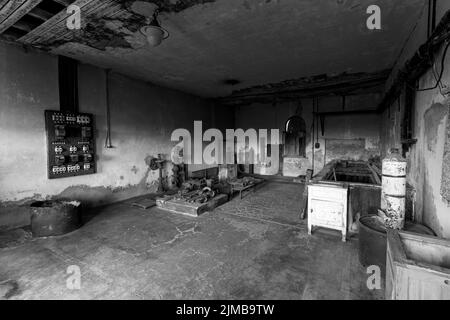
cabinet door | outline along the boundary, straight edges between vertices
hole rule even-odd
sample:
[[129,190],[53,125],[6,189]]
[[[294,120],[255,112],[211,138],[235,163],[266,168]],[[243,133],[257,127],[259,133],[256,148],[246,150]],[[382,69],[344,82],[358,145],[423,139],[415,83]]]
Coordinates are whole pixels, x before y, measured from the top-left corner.
[[343,217],[344,207],[342,203],[326,201],[322,200],[315,199],[311,199],[310,216],[312,220],[321,224],[326,225],[338,227],[343,227]]

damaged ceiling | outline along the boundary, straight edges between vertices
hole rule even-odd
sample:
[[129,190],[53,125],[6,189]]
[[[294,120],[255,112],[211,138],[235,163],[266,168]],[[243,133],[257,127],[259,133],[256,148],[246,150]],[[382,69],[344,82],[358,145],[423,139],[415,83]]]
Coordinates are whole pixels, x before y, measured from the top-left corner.
[[[377,73],[383,75],[393,64],[425,4],[425,0],[185,0],[154,0],[140,1],[118,0],[18,0],[14,1],[0,0],[0,31],[4,40],[32,46],[57,54],[65,55],[85,62],[107,68],[160,85],[173,88],[205,97],[229,96],[232,92],[239,96],[254,88],[256,92],[297,87],[305,82],[305,77],[316,77],[322,75],[333,80],[339,75],[359,75],[367,73],[371,79]],[[170,37],[157,47],[147,46],[145,38],[139,31],[156,7],[160,10],[159,19],[163,27],[170,32]],[[382,30],[371,31],[366,28],[367,7],[373,4],[380,5],[382,12]],[[82,15],[82,30],[69,30],[66,26],[67,14],[65,8],[72,3],[80,6]]]

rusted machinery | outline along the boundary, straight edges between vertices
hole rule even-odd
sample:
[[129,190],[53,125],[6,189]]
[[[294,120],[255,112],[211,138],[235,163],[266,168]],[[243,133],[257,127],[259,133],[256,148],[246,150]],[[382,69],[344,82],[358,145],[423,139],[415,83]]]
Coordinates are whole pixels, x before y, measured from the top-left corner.
[[205,203],[207,202],[216,196],[216,192],[214,191],[209,187],[204,187],[204,188],[200,190],[188,191],[179,191],[177,195],[173,199],[179,200],[183,200],[189,203]]
[[165,191],[163,177],[163,173],[162,173],[166,160],[164,159],[162,154],[158,154],[158,158],[151,158],[149,162],[149,165],[150,169],[154,171],[159,170],[158,187],[157,191],[158,193],[162,193]]
[[211,211],[218,206],[228,201],[228,195],[220,193],[218,184],[216,184],[216,179],[208,179],[202,178],[200,179],[192,179],[184,182],[180,191],[174,195],[167,195],[156,199],[156,203],[159,208],[169,211],[196,217],[207,211]]

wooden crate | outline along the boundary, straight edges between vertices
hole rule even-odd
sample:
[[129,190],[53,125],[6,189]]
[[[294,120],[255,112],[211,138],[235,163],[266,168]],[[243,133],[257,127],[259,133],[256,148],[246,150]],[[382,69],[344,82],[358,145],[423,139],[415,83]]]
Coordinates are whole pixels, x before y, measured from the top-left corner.
[[393,230],[388,230],[386,274],[386,299],[393,300],[450,300],[450,241],[441,239],[435,237],[406,232],[401,232]]

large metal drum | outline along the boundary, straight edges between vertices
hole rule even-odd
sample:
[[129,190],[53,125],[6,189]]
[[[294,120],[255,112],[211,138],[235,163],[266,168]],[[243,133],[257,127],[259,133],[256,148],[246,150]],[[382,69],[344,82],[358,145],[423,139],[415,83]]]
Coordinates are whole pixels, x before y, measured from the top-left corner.
[[405,217],[406,197],[406,175],[407,161],[402,157],[397,149],[391,149],[390,153],[382,162],[382,187],[381,208],[389,215],[399,217],[399,223],[398,228],[403,230]]
[[76,202],[48,201],[39,201],[31,204],[31,229],[34,237],[44,237],[64,235],[77,229],[81,226],[81,211],[79,207],[80,204]]
[[[383,278],[385,275],[386,260],[387,234],[386,236],[387,230],[383,223],[381,223],[378,217],[374,215],[368,215],[360,218],[359,223],[359,262],[365,267],[374,265],[380,267]],[[421,234],[434,236],[434,232],[424,225],[407,221],[404,228],[405,231]]]

